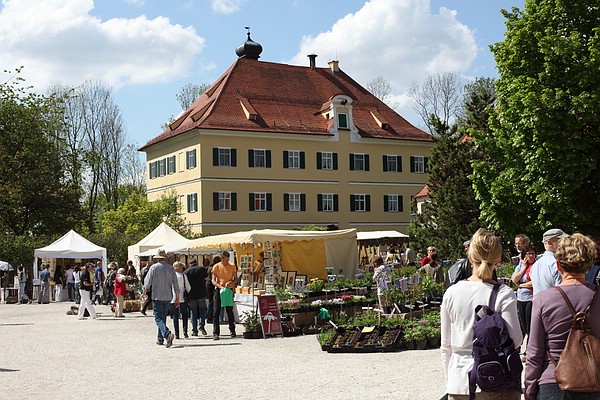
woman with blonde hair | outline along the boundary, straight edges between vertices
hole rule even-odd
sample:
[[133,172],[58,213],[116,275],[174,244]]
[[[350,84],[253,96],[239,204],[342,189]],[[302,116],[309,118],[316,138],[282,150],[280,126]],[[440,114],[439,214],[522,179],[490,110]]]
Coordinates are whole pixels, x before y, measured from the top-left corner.
[[560,291],[563,291],[577,312],[582,312],[590,305],[589,311],[591,327],[596,337],[600,337],[600,296],[596,295],[597,287],[586,281],[585,275],[594,263],[597,253],[594,241],[579,232],[561,239],[558,243],[555,255],[558,270],[562,278],[562,283],[555,287],[550,288],[536,294],[533,301],[530,335],[527,347],[527,357],[525,371],[525,399],[530,400],[560,399],[579,400],[600,399],[600,392],[590,393],[582,393],[561,390],[555,379],[555,364],[549,359],[549,355],[558,363],[572,325],[573,316]]
[[[502,246],[499,238],[489,231],[481,228],[472,237],[468,252],[468,258],[473,268],[471,277],[464,281],[460,281],[448,288],[444,295],[441,307],[441,345],[442,357],[446,380],[446,389],[449,400],[469,400],[469,373],[474,363],[472,352],[474,316],[474,311],[476,307],[483,304],[488,305],[491,293],[496,282],[492,279],[494,270],[501,260],[502,254]],[[517,305],[515,293],[510,287],[502,284],[498,291],[494,311],[501,314],[507,326],[510,337],[513,341],[516,349],[520,346],[523,338],[517,313]],[[519,400],[521,396],[520,386],[513,389],[496,392],[476,392],[476,399],[481,400],[501,399],[506,400]]]

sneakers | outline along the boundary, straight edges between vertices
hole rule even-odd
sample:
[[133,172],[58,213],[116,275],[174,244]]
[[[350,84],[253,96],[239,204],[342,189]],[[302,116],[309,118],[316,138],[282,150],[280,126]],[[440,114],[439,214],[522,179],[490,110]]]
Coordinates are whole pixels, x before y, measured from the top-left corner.
[[[201,333],[205,336],[207,336],[207,332],[205,328],[204,327],[200,327],[200,329]],[[197,334],[196,335],[197,337]]]
[[166,340],[166,346],[167,348],[171,347],[175,336],[174,335],[172,332],[170,332],[167,337]]
[[213,335],[213,340],[219,340],[219,335]]
[[163,343],[162,341],[157,341],[156,343],[157,345],[161,345],[162,347]]
[[140,312],[145,316],[147,315],[145,310],[142,309]]
[[175,339],[180,340],[180,338],[178,334],[177,336],[176,334]]

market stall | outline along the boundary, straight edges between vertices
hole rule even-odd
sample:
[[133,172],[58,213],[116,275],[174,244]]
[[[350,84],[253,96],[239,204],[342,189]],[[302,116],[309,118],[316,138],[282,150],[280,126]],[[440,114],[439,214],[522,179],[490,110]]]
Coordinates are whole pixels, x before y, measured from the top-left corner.
[[181,243],[188,240],[186,238],[174,230],[164,222],[163,222],[145,237],[135,244],[128,246],[128,259],[133,261],[136,268],[139,272],[140,266],[139,257],[145,252],[155,249],[169,243]]

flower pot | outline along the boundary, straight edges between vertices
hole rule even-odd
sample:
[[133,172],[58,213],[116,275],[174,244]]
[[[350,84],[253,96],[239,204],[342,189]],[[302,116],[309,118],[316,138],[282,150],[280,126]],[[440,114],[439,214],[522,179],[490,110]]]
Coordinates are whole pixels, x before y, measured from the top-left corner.
[[243,338],[246,339],[259,339],[263,337],[262,332],[260,331],[247,331],[243,332]]
[[415,350],[416,348],[416,342],[413,340],[407,340],[406,342],[406,346],[407,350]]
[[427,349],[427,340],[418,340],[420,341],[416,341],[416,346],[417,350],[423,350]]
[[433,338],[429,338],[428,341],[428,347],[431,348],[439,348],[440,346],[440,344],[441,338],[437,337]]

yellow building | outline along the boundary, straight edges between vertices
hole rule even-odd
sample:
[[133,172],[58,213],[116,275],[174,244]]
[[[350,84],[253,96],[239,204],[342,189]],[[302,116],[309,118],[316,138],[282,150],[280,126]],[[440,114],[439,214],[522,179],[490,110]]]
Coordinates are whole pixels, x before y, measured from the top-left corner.
[[426,165],[433,143],[429,135],[413,126],[343,72],[337,60],[329,62],[329,68],[316,67],[315,55],[309,55],[309,65],[305,67],[258,61],[262,46],[251,40],[248,33],[248,40],[237,48],[238,58],[212,86],[164,132],[140,148],[147,154],[147,195],[150,202],[171,189],[179,195],[184,215],[194,232],[206,234],[231,232],[259,228],[291,229],[309,224],[357,229],[361,231],[393,229],[406,232],[410,217],[410,200],[427,182]]

